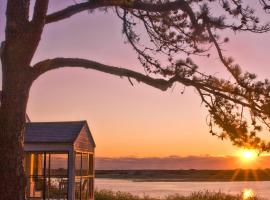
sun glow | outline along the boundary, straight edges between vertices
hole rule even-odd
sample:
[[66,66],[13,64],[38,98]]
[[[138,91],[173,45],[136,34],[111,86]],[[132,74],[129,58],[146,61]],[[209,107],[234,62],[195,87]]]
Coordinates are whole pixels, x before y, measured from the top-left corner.
[[240,158],[244,161],[251,161],[255,160],[258,156],[257,152],[255,150],[247,149],[242,149],[244,150],[240,150],[239,153],[238,152]]
[[243,200],[247,200],[255,197],[254,191],[251,189],[244,189],[243,194]]

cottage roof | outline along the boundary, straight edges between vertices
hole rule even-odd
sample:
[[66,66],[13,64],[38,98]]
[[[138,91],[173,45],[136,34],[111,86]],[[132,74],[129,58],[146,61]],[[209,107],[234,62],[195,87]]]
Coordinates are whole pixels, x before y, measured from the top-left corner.
[[74,143],[84,127],[86,127],[93,144],[95,145],[93,138],[89,129],[86,121],[70,121],[68,122],[31,122],[26,124],[25,137],[25,143]]

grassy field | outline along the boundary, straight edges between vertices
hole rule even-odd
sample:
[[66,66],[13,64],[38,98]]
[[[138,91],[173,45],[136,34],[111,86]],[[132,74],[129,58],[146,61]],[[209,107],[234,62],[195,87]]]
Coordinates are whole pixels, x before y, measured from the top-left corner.
[[[129,193],[119,192],[114,192],[107,190],[98,190],[100,191],[95,191],[95,200],[243,200],[243,196],[241,195],[237,195],[233,196],[218,192],[217,193],[207,192],[209,191],[201,192],[195,192],[188,196],[184,196],[176,195],[168,196],[162,199],[154,198],[148,196],[140,197]],[[244,200],[264,200],[257,197],[253,197],[251,198],[244,198]]]

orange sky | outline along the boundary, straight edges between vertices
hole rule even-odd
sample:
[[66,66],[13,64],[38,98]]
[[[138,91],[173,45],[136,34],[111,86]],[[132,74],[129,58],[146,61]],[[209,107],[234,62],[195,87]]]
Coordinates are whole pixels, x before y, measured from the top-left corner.
[[[173,155],[183,156],[196,155],[233,155],[236,149],[231,146],[230,142],[219,140],[208,133],[206,122],[207,113],[201,104],[200,100],[192,88],[187,88],[181,96],[182,85],[178,85],[172,90],[163,92],[145,85],[136,83],[134,87],[130,85],[127,79],[116,77],[98,72],[79,69],[61,69],[44,75],[35,82],[31,90],[28,108],[28,113],[32,121],[48,121],[87,120],[89,124],[97,144],[97,156],[109,157],[130,156],[150,157],[152,156],[161,157]],[[87,58],[107,64],[118,66],[123,66],[143,72],[138,62],[135,54],[130,46],[124,43],[124,38],[121,33],[121,23],[114,15],[97,12],[90,14],[85,12],[67,20],[47,26],[34,61],[58,56]],[[237,36],[230,34],[231,42],[226,46],[227,54],[232,55],[243,68],[255,72],[263,78],[270,76],[270,68],[268,67],[270,38],[268,34],[255,35],[250,33]],[[204,71],[212,73],[218,72],[222,74],[225,70],[220,66],[216,54],[209,58],[200,58],[196,59]],[[1,1],[0,8],[0,40],[4,38],[4,5]],[[50,10],[61,8],[66,1],[60,0],[51,5]]]

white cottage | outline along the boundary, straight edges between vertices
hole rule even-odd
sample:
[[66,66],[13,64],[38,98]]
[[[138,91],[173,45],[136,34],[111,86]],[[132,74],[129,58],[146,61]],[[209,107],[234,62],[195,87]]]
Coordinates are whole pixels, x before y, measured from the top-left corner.
[[88,125],[86,121],[73,121],[71,122],[29,122],[26,126],[24,151],[25,149],[25,167],[27,178],[27,199],[43,200],[47,199],[76,200],[93,200],[94,180],[94,154],[95,144]]

